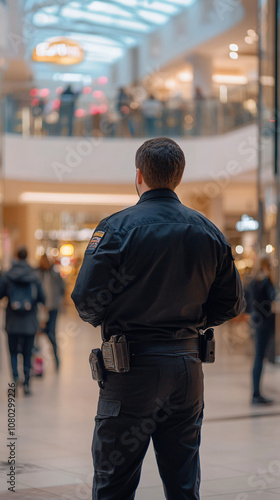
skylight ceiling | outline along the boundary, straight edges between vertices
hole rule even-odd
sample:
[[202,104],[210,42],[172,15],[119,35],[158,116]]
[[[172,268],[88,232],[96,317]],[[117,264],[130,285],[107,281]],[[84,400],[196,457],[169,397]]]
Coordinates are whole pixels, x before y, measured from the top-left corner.
[[[145,35],[154,31],[168,22],[170,18],[178,14],[185,8],[192,4],[195,0],[84,0],[75,1],[59,0],[54,1],[46,0],[27,0],[24,4],[27,19],[38,28],[38,33],[28,44],[38,43],[55,36],[66,36],[77,40],[83,48],[85,53],[85,61],[104,61],[104,63],[112,63],[123,57],[128,47],[135,46],[139,44]],[[35,47],[29,47],[30,51]]]

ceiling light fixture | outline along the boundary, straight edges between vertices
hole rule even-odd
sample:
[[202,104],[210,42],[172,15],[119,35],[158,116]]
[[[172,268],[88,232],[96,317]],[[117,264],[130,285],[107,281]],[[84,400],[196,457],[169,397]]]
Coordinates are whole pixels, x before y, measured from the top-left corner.
[[118,205],[123,206],[134,205],[139,199],[137,195],[121,194],[94,194],[72,193],[64,193],[42,192],[22,192],[19,197],[19,201],[23,203],[42,203],[53,204],[51,203],[78,205],[80,204],[85,205]]

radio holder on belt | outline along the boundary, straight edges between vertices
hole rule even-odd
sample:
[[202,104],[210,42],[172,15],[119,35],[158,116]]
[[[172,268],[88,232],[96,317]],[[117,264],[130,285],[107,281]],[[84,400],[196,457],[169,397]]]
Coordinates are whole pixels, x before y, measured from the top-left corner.
[[[90,354],[89,359],[92,374],[92,378],[97,381],[102,388],[106,377],[106,371],[118,373],[124,373],[130,371],[130,361],[129,344],[124,335],[113,335],[109,340],[102,343],[101,349],[93,349]],[[199,334],[199,357],[203,363],[214,363],[215,359],[215,348],[214,329],[210,328],[204,331],[200,329]]]
[[199,335],[199,358],[200,358],[202,362],[209,363],[214,363],[215,361],[215,346],[214,329],[209,327],[206,331],[200,330]]
[[103,359],[104,365],[106,370],[118,373],[124,373],[130,371],[130,363],[129,346],[125,336],[123,335],[113,335],[108,342],[103,342],[101,348]]

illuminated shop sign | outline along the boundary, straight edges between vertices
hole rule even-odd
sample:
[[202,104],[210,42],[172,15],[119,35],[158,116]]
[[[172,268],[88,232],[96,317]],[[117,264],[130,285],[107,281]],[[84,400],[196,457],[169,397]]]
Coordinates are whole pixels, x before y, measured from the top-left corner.
[[[35,230],[35,239],[37,240],[70,241],[87,241],[92,237],[93,228],[85,228],[78,230],[61,230],[63,229],[55,230],[50,230],[50,231],[39,229]],[[64,245],[64,247],[71,247],[69,245]]]
[[64,65],[72,65],[77,64],[83,61],[84,56],[84,52],[81,46],[76,42],[72,40],[64,38],[61,38],[39,43],[36,47],[33,52],[33,56],[32,58],[34,61],[54,63]]
[[236,227],[237,231],[241,232],[248,231],[256,231],[259,227],[259,223],[251,217],[247,216],[249,215],[244,214],[243,216],[242,214],[241,220],[236,223]]

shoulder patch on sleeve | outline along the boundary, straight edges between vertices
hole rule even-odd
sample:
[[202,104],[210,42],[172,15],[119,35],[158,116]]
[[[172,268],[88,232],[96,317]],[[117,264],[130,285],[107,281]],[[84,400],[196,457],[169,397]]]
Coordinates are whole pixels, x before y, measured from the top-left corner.
[[105,235],[105,231],[102,231],[98,230],[94,232],[90,240],[86,249],[86,252],[91,253],[93,253],[97,248],[100,242],[104,236]]

